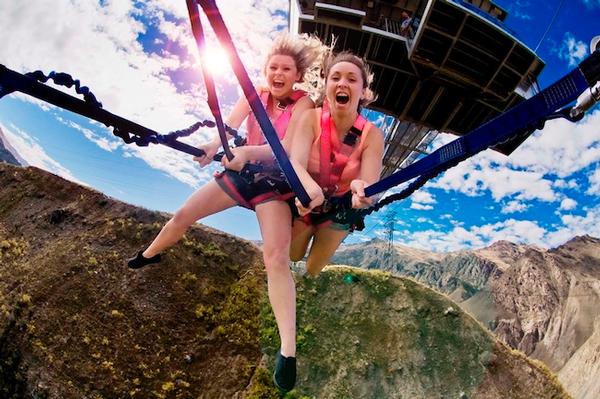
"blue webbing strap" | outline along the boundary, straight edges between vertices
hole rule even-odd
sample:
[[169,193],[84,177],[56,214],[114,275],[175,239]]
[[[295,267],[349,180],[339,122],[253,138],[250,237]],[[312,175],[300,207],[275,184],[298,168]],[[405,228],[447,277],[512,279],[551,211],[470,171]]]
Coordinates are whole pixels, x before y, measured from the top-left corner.
[[[418,176],[434,176],[468,158],[490,147],[498,145],[519,135],[541,126],[548,116],[560,108],[567,105],[599,78],[598,65],[600,65],[600,51],[597,51],[581,63],[579,67],[549,87],[534,96],[450,143],[441,147],[427,156],[399,171],[366,188],[365,193],[368,197],[384,191],[410,180]],[[421,187],[425,182],[420,183]]]
[[194,0],[186,0],[189,15],[193,34],[195,38],[201,60],[201,67],[207,92],[207,101],[212,114],[215,120],[223,149],[228,160],[232,160],[234,157],[229,147],[224,125],[216,92],[215,84],[211,74],[206,65],[204,58],[208,56],[206,49],[204,34],[198,8]]
[[[241,61],[228,30],[216,5],[215,0],[198,0],[219,40],[221,44],[228,52],[231,56],[232,67],[236,76],[252,110],[261,128],[268,143],[271,147],[277,161],[288,181],[291,187],[302,204],[306,206],[310,203],[310,199],[294,170],[269,119],[265,109]],[[185,0],[189,2],[193,0]]]

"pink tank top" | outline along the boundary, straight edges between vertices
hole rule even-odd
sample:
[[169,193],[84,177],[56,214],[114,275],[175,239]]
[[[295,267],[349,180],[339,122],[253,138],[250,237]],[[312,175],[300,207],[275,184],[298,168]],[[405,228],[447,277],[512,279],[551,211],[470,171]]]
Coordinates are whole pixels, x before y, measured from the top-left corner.
[[[307,93],[301,90],[295,90],[292,94],[283,108],[276,106],[275,105],[273,115],[269,114],[269,116],[280,140],[284,137],[294,108],[295,104],[300,98],[304,97]],[[260,127],[253,113],[251,113],[248,118],[247,123],[247,145],[261,145],[266,143],[266,140]],[[259,89],[259,96],[265,109],[269,110],[269,102],[273,100],[268,89],[263,87]]]

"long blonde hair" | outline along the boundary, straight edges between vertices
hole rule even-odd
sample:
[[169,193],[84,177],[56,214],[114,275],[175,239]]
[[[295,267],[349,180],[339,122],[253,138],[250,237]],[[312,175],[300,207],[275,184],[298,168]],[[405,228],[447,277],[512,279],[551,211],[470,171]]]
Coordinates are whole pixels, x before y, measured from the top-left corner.
[[263,69],[263,73],[266,73],[266,66],[272,56],[277,55],[286,55],[292,57],[300,74],[300,79],[295,88],[307,91],[312,98],[318,97],[322,85],[320,73],[322,63],[327,54],[330,52],[330,48],[324,44],[317,36],[305,34],[295,35],[289,33],[285,33],[280,35],[275,39],[267,56]]

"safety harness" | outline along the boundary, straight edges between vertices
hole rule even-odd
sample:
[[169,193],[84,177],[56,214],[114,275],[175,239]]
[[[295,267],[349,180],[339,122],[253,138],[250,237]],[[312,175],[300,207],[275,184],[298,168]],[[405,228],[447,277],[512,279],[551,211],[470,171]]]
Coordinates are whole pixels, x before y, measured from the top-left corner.
[[[325,197],[324,203],[313,209],[311,213],[314,215],[330,212],[336,205],[335,195],[339,188],[339,183],[350,158],[360,141],[363,134],[372,124],[365,119],[362,115],[358,114],[352,126],[345,135],[337,150],[332,149],[332,136],[338,134],[329,110],[328,104],[325,102],[322,109],[320,121],[320,147],[318,184],[323,190]],[[306,222],[310,221],[310,216],[307,214]]]
[[353,125],[344,137],[339,149],[336,151],[332,151],[331,137],[338,134],[328,107],[324,105],[321,114],[320,159],[319,184],[322,188],[326,197],[333,196],[338,189],[338,184],[350,157],[360,139],[364,129],[370,124],[364,117],[359,114],[356,118]]
[[[280,100],[275,100],[268,89],[260,89],[260,100],[266,110],[271,100],[274,104],[274,108],[283,112],[273,121],[273,125],[277,134],[280,139],[283,139],[285,132],[291,118],[294,106],[299,99],[307,95],[306,91],[299,90],[294,90],[290,96]],[[247,126],[248,126],[247,145],[262,145],[266,143],[265,139],[254,116],[250,114]]]

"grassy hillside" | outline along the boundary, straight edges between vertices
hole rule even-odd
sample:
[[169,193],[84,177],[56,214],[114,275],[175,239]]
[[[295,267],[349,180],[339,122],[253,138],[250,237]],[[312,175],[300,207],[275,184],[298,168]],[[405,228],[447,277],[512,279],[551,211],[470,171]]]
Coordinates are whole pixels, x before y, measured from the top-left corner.
[[393,276],[387,273],[347,267],[329,267],[316,279],[301,278],[298,285],[300,334],[299,389],[303,394],[319,398],[505,398],[551,398],[568,397],[547,369],[499,343],[477,322],[446,297],[410,279]]
[[258,342],[259,299],[264,291],[258,251],[252,244],[212,230],[196,226],[177,247],[169,252],[161,266],[136,272],[127,269],[123,260],[153,238],[166,220],[167,216],[126,205],[33,168],[0,168],[0,349],[0,397],[105,398],[230,397],[245,388],[262,356]]
[[[265,295],[265,278],[258,249],[253,244],[199,225],[192,228],[184,240],[168,252],[162,264],[130,272],[122,261],[154,237],[168,216],[129,206],[34,168],[20,168],[0,164],[0,398],[275,398],[279,396],[270,381],[272,356],[278,347],[277,331]],[[561,398],[567,396],[546,369],[503,346],[447,298],[411,280],[349,268],[329,268],[316,279],[298,278],[298,386],[287,398]]]

